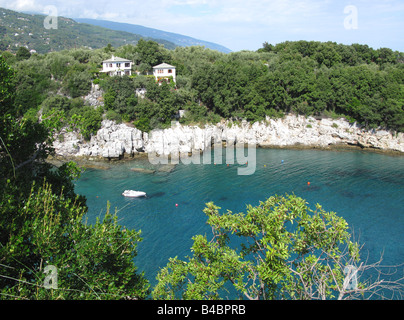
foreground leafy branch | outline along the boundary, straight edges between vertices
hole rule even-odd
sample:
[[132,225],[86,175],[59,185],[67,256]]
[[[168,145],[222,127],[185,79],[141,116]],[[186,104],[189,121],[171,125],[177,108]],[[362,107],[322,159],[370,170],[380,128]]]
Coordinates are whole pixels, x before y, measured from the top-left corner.
[[383,281],[379,275],[375,281],[366,280],[362,282],[363,277],[369,269],[376,270],[380,266],[380,262],[372,265],[367,265],[361,262],[359,254],[360,250],[358,243],[352,242],[346,221],[333,212],[327,212],[318,204],[313,211],[304,200],[293,195],[271,197],[256,207],[248,206],[247,213],[234,214],[230,211],[220,215],[219,208],[212,203],[208,203],[204,211],[208,217],[207,223],[212,227],[213,238],[209,241],[202,235],[195,236],[192,248],[193,256],[188,257],[188,261],[182,261],[177,258],[170,259],[166,267],[161,270],[157,277],[158,282],[153,292],[154,299],[215,299],[222,298],[232,292],[240,298],[255,300],[262,299],[345,299],[368,298],[378,295],[385,296],[387,289],[394,294],[401,294],[403,288],[402,279],[394,281]]
[[[137,245],[141,240],[140,231],[126,229],[117,224],[117,216],[110,213],[108,207],[104,218],[91,225],[83,221],[86,210],[79,202],[54,194],[49,184],[45,183],[41,188],[32,188],[30,195],[21,206],[13,202],[13,198],[9,197],[7,206],[1,207],[2,219],[0,250],[0,296],[18,299],[121,299],[128,297],[139,299],[147,297],[148,291],[148,283],[143,274],[139,274],[133,260],[137,253]],[[58,274],[56,288],[46,288],[46,274],[43,269],[50,265],[54,267]],[[12,218],[9,210],[18,206],[19,213]],[[5,224],[7,218],[14,222]],[[7,234],[5,229],[8,225]]]

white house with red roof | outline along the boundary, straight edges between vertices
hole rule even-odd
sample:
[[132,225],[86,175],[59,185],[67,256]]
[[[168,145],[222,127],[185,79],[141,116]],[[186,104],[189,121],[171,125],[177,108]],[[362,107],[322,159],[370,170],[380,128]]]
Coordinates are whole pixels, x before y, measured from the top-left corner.
[[171,76],[174,83],[176,82],[176,67],[168,64],[167,63],[163,63],[153,67],[153,74],[156,80],[156,81],[161,82],[162,80],[166,80],[166,81],[171,79]]

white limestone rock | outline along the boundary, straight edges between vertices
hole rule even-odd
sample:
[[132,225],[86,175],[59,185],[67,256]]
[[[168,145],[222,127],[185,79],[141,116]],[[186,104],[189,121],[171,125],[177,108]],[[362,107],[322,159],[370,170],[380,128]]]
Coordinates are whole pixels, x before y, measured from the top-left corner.
[[57,136],[53,145],[57,154],[64,156],[85,156],[111,158],[120,158],[126,155],[132,155],[140,152],[153,153],[164,156],[202,152],[213,145],[225,142],[229,144],[251,144],[259,146],[275,146],[284,147],[296,145],[326,147],[333,145],[347,144],[379,149],[404,152],[404,133],[397,133],[384,130],[365,130],[355,123],[351,124],[344,119],[327,119],[317,120],[312,117],[307,118],[302,116],[288,115],[281,119],[272,119],[268,118],[264,121],[252,123],[244,121],[237,124],[230,122],[223,122],[216,125],[207,125],[202,128],[195,126],[185,126],[174,122],[171,128],[154,130],[149,133],[144,133],[137,129],[124,124],[117,124],[113,121],[104,120],[99,131],[88,141],[84,141],[79,133],[62,130]]

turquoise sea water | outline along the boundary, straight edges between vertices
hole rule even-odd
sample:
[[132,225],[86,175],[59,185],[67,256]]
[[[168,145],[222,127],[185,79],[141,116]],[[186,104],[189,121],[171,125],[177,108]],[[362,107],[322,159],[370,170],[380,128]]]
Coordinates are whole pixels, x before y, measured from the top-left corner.
[[[142,231],[143,240],[138,247],[138,256],[135,261],[140,271],[144,271],[152,286],[156,283],[155,278],[159,270],[167,264],[168,258],[177,256],[181,258],[191,254],[192,236],[199,234],[206,234],[210,240],[211,230],[206,224],[206,215],[202,212],[206,202],[212,201],[224,211],[228,209],[234,212],[245,211],[247,204],[255,205],[274,194],[293,193],[307,200],[312,207],[317,203],[321,204],[325,210],[335,212],[347,220],[357,241],[363,244],[362,257],[370,263],[378,261],[383,253],[383,265],[395,265],[404,263],[404,157],[356,151],[285,150],[273,149],[257,149],[257,161],[255,174],[248,176],[237,176],[238,164],[187,165],[180,163],[170,172],[160,171],[153,173],[133,172],[131,168],[153,168],[147,159],[111,164],[108,170],[87,169],[76,183],[76,192],[86,196],[89,208],[88,217],[90,223],[105,214],[107,201],[110,201],[112,209],[117,208],[120,224]],[[125,198],[120,194],[126,189],[140,190],[147,192],[148,198]],[[404,276],[402,266],[398,275]]]

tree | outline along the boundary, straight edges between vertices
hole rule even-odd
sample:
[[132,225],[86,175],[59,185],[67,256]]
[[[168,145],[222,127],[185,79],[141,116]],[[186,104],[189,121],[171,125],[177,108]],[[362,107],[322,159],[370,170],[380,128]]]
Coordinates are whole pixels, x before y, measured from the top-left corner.
[[[6,200],[10,205],[0,208],[1,236],[0,295],[17,299],[52,299],[56,300],[99,299],[121,299],[127,297],[134,299],[143,299],[149,294],[147,281],[142,274],[138,274],[132,259],[137,255],[136,247],[141,240],[139,231],[128,230],[118,225],[116,215],[110,214],[108,207],[104,218],[91,225],[83,221],[86,210],[75,201],[53,193],[49,184],[45,183],[39,189],[34,186],[23,207],[19,207],[16,199],[5,193],[0,195],[2,202]],[[51,265],[57,274],[57,279],[52,288],[46,287],[46,274],[44,268]],[[14,207],[20,209],[20,214],[15,214],[12,220],[7,221]],[[6,231],[3,227],[8,226],[12,227]]]
[[387,48],[381,48],[377,50],[377,52],[376,57],[377,55],[376,61],[378,64],[391,63],[395,63],[397,62],[397,58],[396,55],[391,49]]
[[109,42],[105,48],[104,47],[104,52],[108,53],[115,52],[115,49]]
[[49,70],[54,79],[62,80],[64,76],[68,73],[69,69],[75,64],[74,56],[76,51],[72,52],[73,57],[69,54],[64,51],[62,52],[53,52],[46,55],[44,61],[44,67]]
[[41,106],[42,106],[42,111],[44,114],[52,110],[62,110],[67,113],[71,108],[71,100],[64,96],[56,95],[55,96],[51,96],[44,100]]
[[148,71],[154,66],[164,62],[169,62],[169,57],[164,48],[160,47],[160,46],[157,42],[150,40],[139,39],[135,50],[137,54],[134,61],[134,64],[140,66],[141,64],[141,71],[143,72]]
[[[188,257],[188,261],[183,261],[175,257],[160,271],[157,277],[158,282],[152,294],[155,299],[218,299],[226,295],[227,288],[235,291],[239,298],[256,299],[342,299],[357,298],[367,294],[371,295],[374,291],[388,283],[381,280],[372,283],[360,281],[360,273],[367,269],[360,260],[359,253],[360,249],[358,244],[351,241],[347,222],[333,212],[326,212],[318,203],[314,211],[309,207],[304,199],[294,196],[271,196],[257,207],[248,206],[246,214],[242,213],[234,214],[230,211],[220,215],[220,208],[209,202],[204,210],[208,217],[207,223],[212,227],[213,238],[209,242],[205,236],[198,235],[193,238],[194,242],[192,248],[193,256]],[[403,285],[397,282],[392,282],[391,290],[402,290]]]
[[17,51],[16,56],[17,60],[20,61],[28,59],[31,57],[31,53],[30,52],[27,48],[23,47],[19,47]]
[[85,140],[89,141],[92,134],[96,134],[98,130],[99,130],[101,126],[102,116],[103,111],[101,107],[96,109],[90,106],[85,106],[79,109],[76,113],[72,114],[71,119],[69,125],[73,130],[78,129],[81,134]]
[[80,72],[73,67],[65,76],[63,80],[63,87],[65,92],[73,98],[83,96],[89,93],[91,89],[91,75],[85,72]]
[[12,80],[14,84],[15,105],[19,110],[19,115],[24,114],[29,108],[35,108],[41,104],[46,97],[48,92],[52,90],[56,87],[54,82],[51,81],[51,75],[44,63],[44,59],[37,57],[26,60],[20,61],[13,65],[15,72]]
[[[37,123],[21,118],[19,110],[15,105],[15,85],[13,81],[14,72],[5,62],[2,56],[0,56],[0,73],[1,77],[0,84],[0,174],[0,193],[3,188],[5,182],[11,179],[21,187],[21,192],[27,188],[27,180],[31,182],[38,177],[44,177],[48,172],[48,166],[43,161],[50,151],[49,144],[49,134],[46,128]],[[32,168],[35,162],[36,169]]]
[[104,104],[106,109],[113,111],[119,114],[129,121],[134,119],[135,108],[138,102],[138,100],[135,94],[136,87],[133,79],[127,76],[123,76],[121,77],[111,77],[106,79],[101,82],[101,85],[105,92],[104,97]]
[[263,44],[263,48],[258,49],[258,52],[269,52],[273,51],[274,47],[274,46],[266,41]]
[[8,65],[5,61],[2,55],[0,55],[0,110],[0,114],[3,115],[8,111],[8,107],[11,105],[14,94],[14,89],[12,81],[13,71]]

